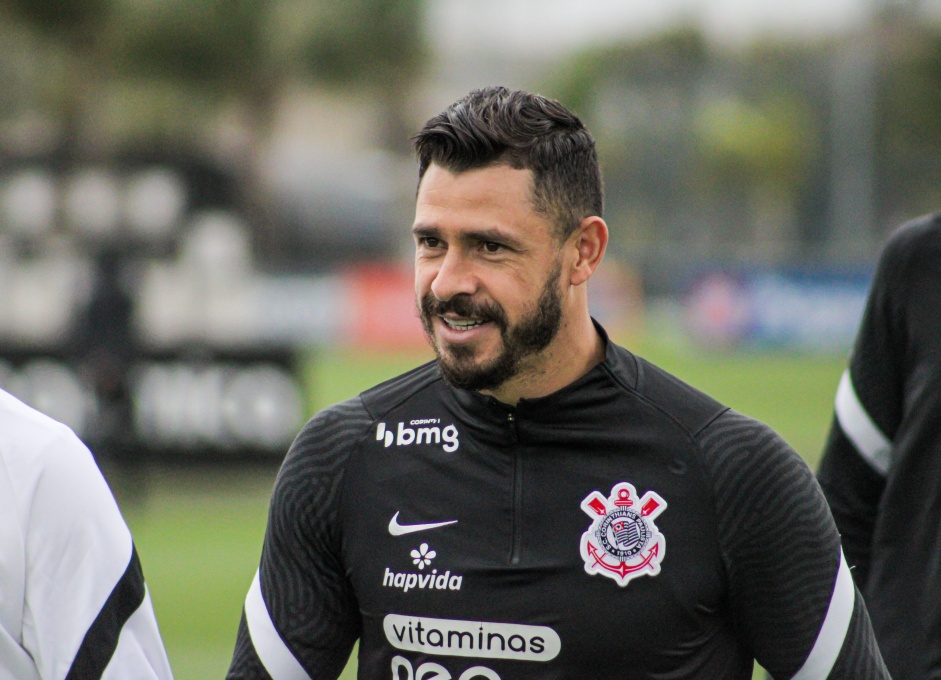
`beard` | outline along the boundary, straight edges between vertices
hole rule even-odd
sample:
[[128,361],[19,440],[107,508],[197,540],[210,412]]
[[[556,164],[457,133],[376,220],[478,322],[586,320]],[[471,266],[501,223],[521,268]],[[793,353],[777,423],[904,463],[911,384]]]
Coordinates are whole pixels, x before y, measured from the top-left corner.
[[[459,294],[446,301],[437,300],[430,291],[420,300],[419,313],[425,331],[438,359],[439,368],[447,382],[453,386],[471,390],[493,390],[521,372],[524,360],[544,350],[556,336],[561,325],[562,313],[562,300],[558,282],[561,272],[561,263],[557,263],[545,282],[540,296],[534,307],[515,324],[511,326],[504,309],[496,302],[476,302],[468,294]],[[441,349],[435,341],[433,318],[448,313],[496,324],[501,336],[502,349],[497,356],[484,364],[475,359],[476,352],[473,348],[459,345]]]

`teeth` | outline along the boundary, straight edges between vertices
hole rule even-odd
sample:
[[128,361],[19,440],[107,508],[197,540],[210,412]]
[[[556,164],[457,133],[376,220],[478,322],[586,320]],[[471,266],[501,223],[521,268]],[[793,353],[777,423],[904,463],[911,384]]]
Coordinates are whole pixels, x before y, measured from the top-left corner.
[[443,318],[444,322],[451,328],[457,330],[466,330],[481,325],[482,321],[464,319],[458,320]]

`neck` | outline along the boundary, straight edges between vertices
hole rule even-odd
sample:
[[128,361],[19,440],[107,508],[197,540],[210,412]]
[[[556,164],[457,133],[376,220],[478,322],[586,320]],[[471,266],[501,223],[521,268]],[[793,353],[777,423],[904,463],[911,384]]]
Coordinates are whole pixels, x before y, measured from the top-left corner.
[[564,320],[555,338],[544,350],[525,361],[518,375],[493,390],[482,390],[483,394],[491,395],[500,402],[514,406],[522,399],[532,399],[547,396],[567,386],[582,377],[603,360],[605,355],[604,342],[594,326],[586,308],[577,318]]

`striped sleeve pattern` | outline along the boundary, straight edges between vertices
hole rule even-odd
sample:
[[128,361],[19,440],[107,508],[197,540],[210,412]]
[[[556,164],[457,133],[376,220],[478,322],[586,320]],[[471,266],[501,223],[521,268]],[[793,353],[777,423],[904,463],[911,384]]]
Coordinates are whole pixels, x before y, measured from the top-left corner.
[[888,678],[889,674],[879,654],[873,652],[873,645],[874,633],[865,606],[863,598],[857,594],[852,615],[853,624],[847,632],[843,646],[831,672],[831,678]]
[[[133,540],[116,502],[90,451],[68,428],[5,398],[0,400],[0,427],[3,443],[0,459],[0,474],[5,480],[5,521],[8,527],[18,525],[20,536],[15,548],[7,541],[2,547],[21,563],[22,583],[10,578],[0,586],[16,593],[22,612],[17,643],[38,678],[112,680],[119,678],[170,679],[171,673]],[[34,677],[33,673],[23,674],[24,660],[16,650],[7,650],[0,662],[0,677]],[[10,662],[16,670],[8,672]]]
[[260,567],[247,595],[229,678],[272,678],[276,680],[319,680],[339,677],[360,632],[359,608],[340,559],[339,508],[344,476],[344,465],[357,439],[362,437],[371,420],[358,398],[323,410],[304,427],[287,454],[274,488]]
[[146,590],[143,574],[136,549],[132,544],[131,556],[128,566],[85,635],[65,680],[83,680],[102,677],[118,645],[118,640],[126,623],[144,602]]
[[[840,539],[826,503],[810,469],[790,447],[767,426],[729,410],[700,433],[701,446],[714,491],[720,540],[729,580],[730,605],[740,637],[748,643],[754,656],[776,679],[811,680],[830,678],[888,678],[887,674],[858,675],[857,670],[875,665],[884,668],[873,638],[866,613],[841,552]],[[846,640],[861,638],[860,647],[849,656]]]
[[854,580],[860,588],[865,588],[868,579],[877,511],[885,486],[891,451],[887,437],[865,409],[853,385],[852,374],[848,369],[841,380],[836,403],[836,410],[817,475],[840,532],[843,548],[852,569]]

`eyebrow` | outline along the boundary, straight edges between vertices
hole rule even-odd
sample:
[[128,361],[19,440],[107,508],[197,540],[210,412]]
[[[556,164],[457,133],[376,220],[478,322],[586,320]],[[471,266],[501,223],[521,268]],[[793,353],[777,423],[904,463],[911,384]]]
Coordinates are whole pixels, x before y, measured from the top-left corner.
[[[519,249],[523,249],[523,244],[517,239],[496,228],[490,229],[479,229],[459,232],[459,240],[466,242],[482,243],[491,242],[500,243],[512,248]],[[438,227],[429,225],[415,225],[412,229],[413,236],[417,238],[441,238],[441,232]]]
[[432,226],[414,225],[412,229],[412,233],[416,238],[429,237],[439,237],[441,231],[436,227]]

